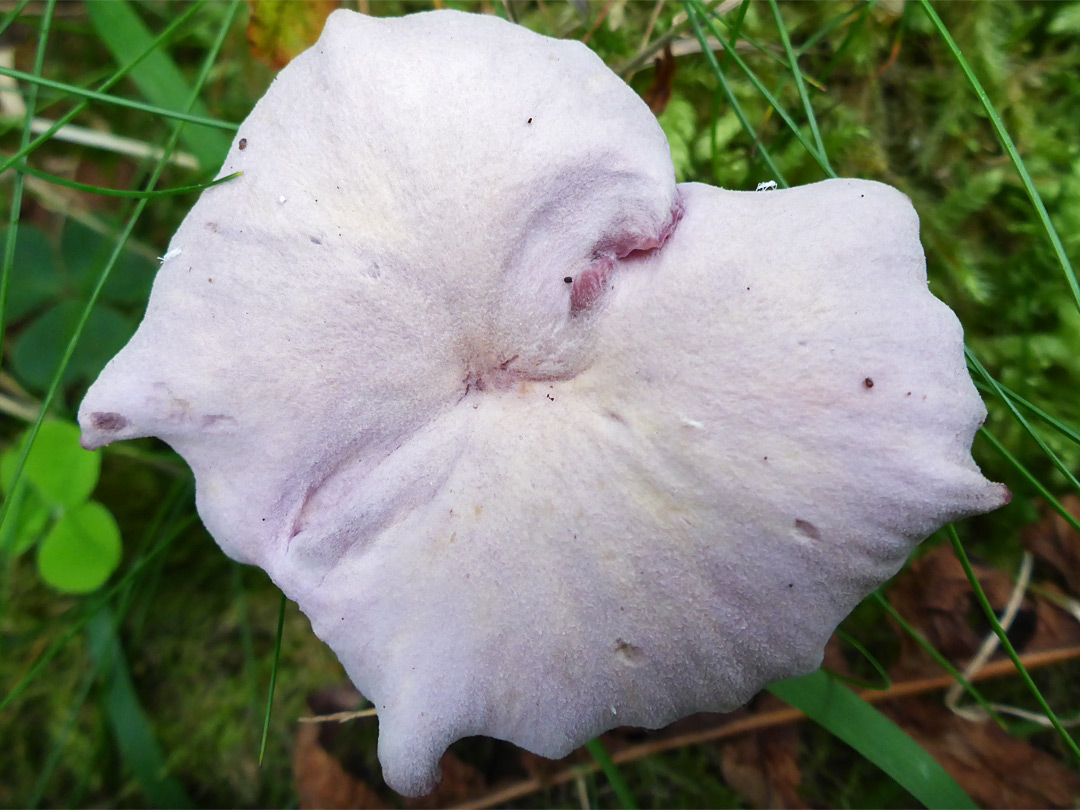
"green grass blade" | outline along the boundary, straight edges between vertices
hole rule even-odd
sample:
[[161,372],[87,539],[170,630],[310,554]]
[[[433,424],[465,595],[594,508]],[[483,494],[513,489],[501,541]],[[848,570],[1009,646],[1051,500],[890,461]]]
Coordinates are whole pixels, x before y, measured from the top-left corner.
[[[784,59],[779,55],[771,45],[767,46],[745,29],[740,19],[729,20],[727,14],[721,9],[704,7],[708,9],[702,16],[713,18],[725,27],[729,32],[729,37],[733,50],[740,41],[753,48],[759,55],[786,70],[788,66]],[[726,57],[727,51],[726,46],[721,49]],[[739,8],[748,7],[746,3],[741,3]],[[727,67],[726,61],[722,61],[723,67]]]
[[770,152],[750,123],[742,107],[734,93],[709,44],[697,15],[700,4],[695,5],[693,0],[685,0],[685,7],[688,18],[701,45],[702,51],[719,82],[722,89],[743,129],[751,139],[752,146],[756,147],[772,173],[774,179],[784,188],[788,185]]
[[638,810],[639,806],[633,792],[623,777],[618,767],[612,760],[602,742],[598,739],[594,739],[586,743],[586,748],[604,774],[615,793],[623,810]]
[[[14,178],[8,225],[6,230],[3,257],[0,266],[0,358],[3,357],[3,342],[6,330],[6,313],[10,282],[14,265],[25,180],[24,174],[18,173]],[[10,488],[11,495],[0,504],[0,542],[14,529],[7,526],[6,517],[15,503],[19,500],[14,494],[21,492],[20,481],[22,469],[29,454],[32,436],[20,461]],[[56,0],[49,0],[42,15],[33,70],[36,75],[42,72]],[[0,546],[0,619],[7,612],[14,558],[4,546]],[[25,101],[26,113],[21,132],[20,151],[28,150],[30,143],[31,125],[37,105],[38,87],[32,86]],[[44,419],[44,407],[37,420],[38,428]]]
[[[115,245],[82,312],[74,332],[71,336],[41,404],[37,419],[30,428],[24,449],[15,468],[11,485],[13,491],[21,479],[25,465],[47,413],[58,392],[64,374],[99,296],[137,221],[149,200],[143,199],[137,202],[134,210],[121,232]],[[166,148],[162,158],[149,183],[154,184],[160,176],[171,148]],[[10,498],[0,505],[0,531],[4,526],[9,514]],[[171,146],[175,145],[174,137]]]
[[257,672],[257,660],[255,652],[254,637],[251,626],[250,611],[246,590],[243,581],[243,565],[234,561],[232,565],[232,585],[237,608],[241,645],[244,661],[244,673],[246,677],[253,719],[258,717],[260,705],[261,692]]
[[1026,686],[1071,753],[1080,761],[1080,748],[1059,720],[1035,684],[997,618],[995,613],[971,566],[962,543],[954,527],[949,525],[947,531],[955,553],[962,565],[984,614]]
[[86,627],[91,653],[99,668],[104,689],[103,700],[106,714],[122,759],[132,772],[150,803],[155,807],[170,808],[186,808],[195,806],[178,781],[166,775],[164,757],[136,693],[116,631],[114,616],[108,607],[102,606],[93,616]]
[[849,685],[865,689],[877,691],[884,691],[892,687],[892,681],[883,665],[858,639],[838,627],[835,632],[837,637],[861,654],[864,659],[874,668],[880,680],[876,683],[849,676],[830,670],[825,670],[829,675]]
[[87,611],[72,624],[35,662],[0,702],[0,713],[12,704],[32,681],[65,646],[108,601],[129,585],[137,575],[171,544],[182,533],[198,522],[198,516],[193,514],[180,524],[151,551],[132,566],[126,574],[115,584],[90,602]]
[[[858,16],[847,31],[844,38],[836,49],[829,61],[818,76],[821,81],[826,81],[842,61],[848,49],[858,38],[865,27],[866,23],[879,0],[870,0],[866,3],[852,9],[851,13],[857,13]],[[807,49],[818,40],[816,33],[803,44],[802,48]],[[822,37],[829,32],[822,31]]]
[[[137,201],[131,214],[118,236],[112,252],[101,271],[63,355],[42,401],[37,419],[30,429],[25,447],[16,466],[10,485],[13,492],[21,477],[25,464],[41,426],[59,388],[64,373],[84,330],[89,317],[114,266],[149,200],[144,198]],[[207,54],[194,87],[187,101],[188,106],[193,105],[215,61],[239,6],[234,1],[222,25],[217,39]],[[178,123],[164,146],[161,157],[151,174],[147,185],[152,187],[159,179],[185,125]],[[5,500],[0,506],[0,535],[9,512],[10,500]]]
[[267,697],[258,761],[260,768],[263,761],[267,741],[277,677],[279,669],[285,614],[287,602],[286,595],[282,593],[280,603],[270,682]]
[[53,780],[53,775],[61,761],[66,745],[72,736],[79,716],[88,699],[92,688],[98,677],[98,665],[92,660],[77,691],[71,698],[70,705],[66,719],[59,732],[53,738],[49,753],[43,763],[29,800],[26,805],[31,810],[35,810],[40,804]]
[[976,386],[984,393],[1003,394],[1066,438],[1076,444],[1080,444],[1080,432],[1048,413],[1013,391],[1003,384],[997,381],[992,385],[983,381],[976,380]]
[[[750,2],[742,2],[737,9],[733,19],[729,27],[731,34],[731,40],[734,44],[738,43],[740,35],[743,31],[743,27],[747,13],[750,7]],[[721,56],[720,65],[720,70],[725,72],[728,66],[729,55],[726,48]]]
[[[156,537],[172,531],[171,526],[180,524],[190,512],[194,490],[194,481],[189,475],[174,480],[155,508],[153,516],[138,542],[136,559],[140,558],[144,549],[152,548]],[[146,624],[154,619],[153,611],[148,609],[139,610],[129,621],[131,606],[138,591],[145,604],[153,602],[152,590],[164,567],[165,559],[160,557],[138,579],[130,581],[129,586],[119,592],[114,602],[119,619],[127,623],[130,642],[137,646],[143,644]]]
[[[665,33],[651,41],[648,45],[640,50],[632,59],[619,65],[614,68],[615,72],[625,79],[652,63],[653,58],[662,51],[664,47],[679,38],[689,20],[680,22],[677,16],[671,20],[671,26]],[[721,4],[724,0],[707,0],[706,7],[710,9]]]
[[234,133],[239,128],[238,124],[161,107],[155,105],[124,98],[53,80],[10,68],[0,67],[0,76],[8,77],[20,81],[60,91],[67,96],[77,96],[89,101],[94,101],[149,113],[153,115]]
[[773,14],[785,53],[789,63],[789,69],[794,79],[817,149],[825,163],[826,172],[831,176],[836,176],[830,164],[813,109],[798,62],[798,58],[792,47],[788,33],[776,0],[769,0],[769,4]]
[[871,595],[878,603],[902,629],[916,641],[935,661],[941,667],[962,686],[975,701],[1000,725],[1004,724],[999,714],[977,688],[970,682],[918,631],[890,604],[879,589]]
[[[134,57],[154,38],[127,0],[113,0],[107,3],[91,3],[86,7],[89,17],[96,31],[109,48],[117,62],[122,64]],[[130,76],[143,94],[155,105],[167,108],[174,105],[177,99],[190,99],[193,91],[165,49],[159,48],[152,53],[131,72]],[[181,135],[181,140],[190,152],[195,155],[204,169],[216,169],[221,163],[230,145],[230,139],[219,131],[201,128],[185,129]],[[211,118],[205,105],[196,96],[185,110],[200,117]]]
[[[104,92],[113,86],[172,37],[203,5],[208,0],[198,0],[188,6],[139,53],[131,61],[124,65],[97,88],[98,92]],[[84,100],[58,119],[54,124],[27,145],[23,146],[14,154],[0,162],[0,174],[50,140],[54,134],[89,106],[89,100]]]
[[70,180],[30,167],[19,167],[18,171],[44,180],[55,185],[76,190],[103,196],[134,199],[150,199],[177,195],[201,191],[240,176],[241,172],[235,172],[227,176],[205,183],[155,190],[125,190],[102,187]]
[[1080,286],[1069,258],[1022,158],[988,95],[955,41],[928,0],[920,0],[921,6],[957,61],[987,113],[1000,142],[1009,156],[1036,211],[1072,293],[1076,307],[1080,311]]
[[8,27],[20,16],[22,12],[29,4],[30,0],[20,0],[11,11],[6,14],[0,22],[0,35],[7,31]]
[[[735,50],[731,42],[724,37],[713,23],[711,19],[701,10],[702,18],[709,31],[730,53],[731,57],[762,96],[776,112],[790,129],[794,135],[829,177],[836,177],[828,162],[815,146],[809,142],[791,117],[775,97],[765,86],[746,62]],[[688,5],[693,4],[700,7],[700,0],[687,0]],[[711,52],[703,42],[703,48],[707,53]]]
[[904,731],[849,689],[819,669],[809,675],[772,684],[767,691],[805,714],[877,766],[928,808],[976,808],[974,802],[945,770]]
[[[824,89],[824,83],[832,73],[841,63],[848,49],[858,36],[878,0],[870,0],[864,4],[837,15],[816,31],[799,47],[793,50],[796,55],[801,56],[815,44],[845,22],[855,18],[841,43],[834,51],[828,63],[811,83],[815,86]],[[780,152],[785,149],[792,132],[786,129],[779,133],[773,143],[774,151]],[[784,76],[777,84],[773,94],[777,95],[785,85],[788,76]],[[804,81],[810,81],[803,73]]]
[[978,434],[990,442],[996,451],[1028,481],[1063,519],[1076,531],[1080,533],[1080,521],[1073,517],[1043,484],[988,430],[984,426]]
[[[6,230],[3,257],[0,267],[0,357],[2,357],[3,340],[6,323],[5,316],[9,287],[13,266],[25,181],[23,175],[17,175],[14,179],[8,225]],[[33,69],[34,74],[39,75],[42,71],[56,0],[49,0],[42,14]],[[26,148],[30,142],[32,120],[37,104],[38,88],[32,85],[25,101],[26,114],[21,133],[20,148]]]
[[1072,472],[1034,429],[1012,401],[1000,389],[996,381],[988,372],[971,350],[965,346],[965,353],[969,365],[974,368],[995,391],[1009,409],[1012,414],[1029,435],[1050,459],[1057,469],[1062,473],[1073,488],[1080,492],[1080,483]]
[[[797,55],[801,56],[817,45],[820,40],[827,36],[854,16],[859,15],[860,19],[853,24],[852,29],[861,24],[876,4],[877,0],[869,0],[869,2],[855,6],[836,15],[824,25],[807,38],[795,51]],[[849,29],[848,36],[849,38],[852,30]]]

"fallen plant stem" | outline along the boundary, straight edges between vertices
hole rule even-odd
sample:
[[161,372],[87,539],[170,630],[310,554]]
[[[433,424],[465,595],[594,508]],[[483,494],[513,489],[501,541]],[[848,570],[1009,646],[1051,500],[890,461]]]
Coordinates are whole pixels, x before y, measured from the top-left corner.
[[352,720],[377,716],[377,711],[374,707],[355,711],[345,711],[322,715],[309,716],[305,716],[298,718],[298,722],[305,723],[346,722]]
[[[1017,577],[1013,591],[1001,616],[1000,624],[1007,633],[1020,609],[1022,601],[1028,590],[1034,563],[1033,555],[1025,550],[1022,560],[1021,571]],[[980,706],[961,706],[960,701],[964,688],[962,683],[957,681],[948,689],[944,704],[952,711],[967,720],[976,721],[984,719],[988,716],[986,710]],[[970,680],[972,674],[982,668],[998,650],[1000,643],[996,634],[991,630],[986,635],[983,642],[976,653],[964,668],[963,674],[966,679]],[[994,706],[1000,711],[1002,706]]]
[[[96,92],[103,92],[109,89],[119,81],[159,47],[160,43],[165,42],[201,8],[206,0],[201,0],[187,7],[171,21],[169,25],[159,33],[152,43],[97,88]],[[89,106],[89,100],[83,100],[66,113],[36,139],[22,147],[15,154],[5,157],[0,163],[0,173],[2,173],[45,143],[60,129]],[[171,151],[172,145],[165,152]]]
[[[653,57],[662,52],[665,46],[682,36],[690,17],[684,11],[673,16],[671,27],[668,31],[646,46],[641,48],[637,54],[627,62],[615,68],[615,72],[628,81],[635,72],[651,64]],[[743,0],[711,0],[705,4],[705,8],[709,10],[716,9],[717,14],[725,14],[732,9],[738,7]]]
[[593,24],[580,41],[584,44],[587,44],[593,35],[599,28],[614,5],[614,0],[607,0]]
[[[802,712],[790,707],[741,717],[717,727],[633,745],[610,754],[612,762],[618,765],[679,748],[726,739],[748,733],[791,724],[806,719]],[[600,770],[598,763],[586,761],[569,767],[544,779],[530,778],[489,793],[472,801],[456,805],[457,810],[480,810],[500,806],[552,786],[569,782],[583,773],[593,773]],[[859,697],[872,704],[913,697],[949,688],[954,682],[952,675],[942,675],[894,683],[889,689],[859,691]],[[1020,656],[1021,663],[1028,671],[1080,658],[1080,645],[1030,653]],[[970,678],[975,682],[1013,675],[1017,670],[1010,658],[989,663]]]
[[989,621],[994,632],[998,637],[1004,650],[1015,664],[1018,674],[1071,753],[1080,761],[1080,747],[1061,723],[1041,692],[1032,679],[1020,656],[1002,627],[971,565],[963,545],[954,527],[950,524],[946,529],[956,556],[961,564],[984,614]]

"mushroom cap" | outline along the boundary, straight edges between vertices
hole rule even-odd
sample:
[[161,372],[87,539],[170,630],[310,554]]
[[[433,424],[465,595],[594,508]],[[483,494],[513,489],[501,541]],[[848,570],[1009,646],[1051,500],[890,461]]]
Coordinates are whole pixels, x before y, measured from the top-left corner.
[[946,522],[997,508],[1008,491],[983,479],[969,452],[985,411],[965,368],[960,323],[928,290],[916,214],[904,195],[880,183],[838,179],[786,191],[735,192],[675,182],[664,136],[644,104],[582,45],[549,39],[490,17],[438,11],[381,21],[339,10],[316,45],[284,70],[241,127],[222,171],[244,175],[205,192],[173,238],[140,329],[90,390],[79,412],[86,446],[153,434],[169,442],[193,467],[200,515],[228,555],[263,567],[306,614],[380,715],[379,752],[388,784],[404,794],[422,794],[437,784],[439,757],[454,739],[484,733],[556,758],[616,724],[658,727],[695,711],[732,709],[769,682],[815,669],[829,634],[862,597],[898,570],[915,545]]

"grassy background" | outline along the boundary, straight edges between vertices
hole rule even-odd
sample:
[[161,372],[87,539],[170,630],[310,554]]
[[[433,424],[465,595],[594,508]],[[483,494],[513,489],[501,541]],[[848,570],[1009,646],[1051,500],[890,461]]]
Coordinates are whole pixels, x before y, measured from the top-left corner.
[[[673,30],[681,48],[693,52],[694,32],[682,4],[614,1],[591,4],[514,3],[508,12],[535,31],[583,40],[651,99],[670,93],[660,115],[680,178],[744,190],[766,180],[805,184],[828,176],[816,152],[836,174],[888,181],[910,195],[921,215],[932,290],[961,316],[968,346],[995,379],[1059,420],[1026,427],[989,386],[991,440],[979,437],[974,454],[988,477],[1008,483],[1015,496],[1010,507],[957,528],[969,552],[1012,572],[1020,562],[1020,530],[1036,521],[1042,496],[1074,490],[1080,420],[1080,318],[1062,261],[984,107],[930,16],[918,2],[783,4],[780,27],[768,2],[727,10],[712,22],[758,79],[751,79],[732,54],[677,53],[673,81],[659,82],[646,46]],[[280,596],[261,572],[228,562],[193,518],[191,474],[163,444],[143,441],[106,449],[94,497],[115,515],[123,540],[123,562],[104,590],[83,597],[60,593],[43,582],[32,551],[3,550],[0,625],[0,805],[148,805],[263,806],[296,804],[291,765],[295,726],[309,692],[342,681],[342,670],[291,604],[286,612],[277,694],[261,771],[258,756]],[[47,404],[50,415],[70,421],[89,382],[137,325],[160,253],[196,194],[137,200],[76,191],[11,169],[4,172],[1,220],[19,226],[8,261],[0,401],[0,449],[10,447]],[[274,74],[253,56],[245,37],[248,7],[217,3],[58,4],[33,3],[16,10],[0,44],[16,69],[82,88],[95,88],[137,55],[144,36],[151,54],[108,90],[111,95],[174,111],[186,109],[193,88],[201,87],[191,113],[227,123],[241,121]],[[1080,3],[954,3],[936,8],[1016,145],[1068,258],[1080,258]],[[837,739],[808,725],[801,732],[804,801],[815,806],[906,806],[914,799]],[[740,806],[747,801],[723,782],[715,748],[697,745],[638,761],[621,770],[638,803],[648,806]],[[155,159],[51,136],[26,161],[31,169],[112,189],[140,189],[155,175]],[[70,121],[93,137],[123,135],[127,150],[168,146],[176,122],[162,114],[92,101]],[[227,128],[186,125],[170,151],[181,158],[160,171],[159,189],[194,184],[211,178],[231,137]],[[12,85],[3,105],[2,154],[12,156],[29,140],[13,91],[41,118],[54,121],[77,107],[78,94],[22,81]],[[868,600],[844,626],[886,664],[900,653],[878,603]],[[1080,710],[1077,668],[1066,665],[1035,676],[1051,704],[1064,715]],[[1060,735],[1013,724],[1011,732],[1077,769]],[[352,743],[355,770],[374,770],[372,723]],[[1025,684],[1014,678],[989,690],[998,699],[1034,706]],[[522,800],[526,805],[578,804],[573,785]],[[588,800],[606,807],[621,803],[605,780],[589,778]],[[479,741],[461,749],[466,760],[490,764],[500,752]],[[66,342],[93,297],[95,302],[73,355],[63,363]],[[370,9],[382,15],[425,9],[431,4],[389,2]],[[763,86],[798,125],[798,136],[769,103]],[[798,56],[802,89],[786,57],[785,36]],[[168,42],[152,38],[187,14]],[[52,27],[36,72],[43,20]],[[818,137],[804,110],[811,103]],[[106,267],[110,281],[94,293]],[[503,4],[482,7],[506,16]]]

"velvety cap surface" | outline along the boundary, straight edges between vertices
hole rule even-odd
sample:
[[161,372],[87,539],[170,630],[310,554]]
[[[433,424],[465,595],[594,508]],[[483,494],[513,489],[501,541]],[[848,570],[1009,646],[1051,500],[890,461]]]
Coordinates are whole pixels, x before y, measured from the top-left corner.
[[432,789],[445,746],[466,735],[489,734],[556,758],[616,724],[658,727],[695,711],[734,709],[769,682],[815,669],[829,634],[862,597],[898,570],[914,546],[944,523],[1001,506],[1009,493],[979,474],[969,450],[985,412],[965,368],[960,323],[928,290],[916,214],[903,194],[875,182],[839,179],[786,191],[732,192],[695,184],[676,187],[665,138],[646,106],[583,45],[544,38],[494,18],[441,11],[382,21],[336,11],[319,42],[285,69],[240,129],[222,172],[244,175],[205,192],[173,238],[141,328],[90,389],[79,413],[87,447],[153,434],[169,442],[193,466],[200,515],[228,555],[263,567],[308,616],[379,713],[381,759],[388,784],[409,795]]

